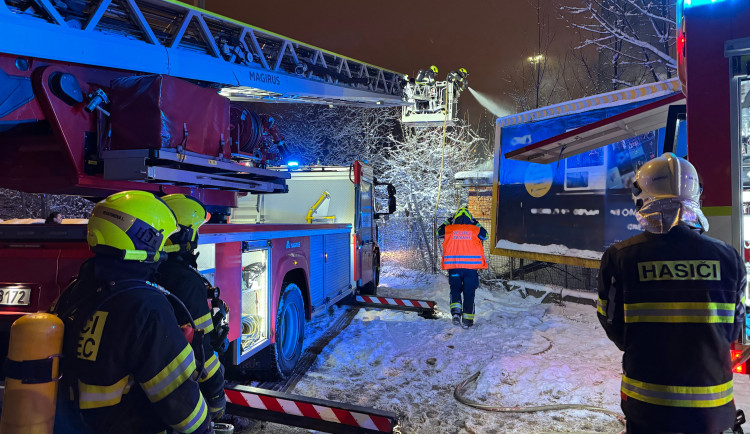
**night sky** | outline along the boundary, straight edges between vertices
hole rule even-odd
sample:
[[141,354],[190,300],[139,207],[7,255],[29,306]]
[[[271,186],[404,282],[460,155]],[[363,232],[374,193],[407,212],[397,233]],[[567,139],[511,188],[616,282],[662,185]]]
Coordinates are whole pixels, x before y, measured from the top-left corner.
[[[518,71],[520,63],[533,53],[537,44],[537,23],[536,0],[472,0],[458,1],[436,0],[383,0],[368,2],[353,0],[274,0],[262,1],[206,0],[206,9],[345,56],[413,76],[418,70],[434,64],[439,68],[438,79],[443,80],[449,71],[464,67],[469,71],[469,83],[471,87],[510,108],[508,75]],[[559,17],[554,0],[539,0],[544,6],[543,14],[547,14],[555,40],[554,51],[566,50],[577,37]],[[472,124],[481,116],[490,116],[467,91],[462,95],[460,103],[464,117],[468,111]]]

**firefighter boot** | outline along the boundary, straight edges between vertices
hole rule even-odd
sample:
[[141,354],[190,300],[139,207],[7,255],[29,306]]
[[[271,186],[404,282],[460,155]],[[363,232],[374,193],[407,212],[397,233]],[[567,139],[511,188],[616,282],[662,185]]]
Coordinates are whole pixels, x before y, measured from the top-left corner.
[[731,431],[732,434],[744,434],[744,432],[742,428],[742,424],[746,423],[745,415],[743,411],[738,409],[736,412],[736,416],[735,423]]
[[454,325],[460,325],[461,323],[461,317],[462,313],[461,309],[456,308],[452,308],[451,311],[452,317],[452,321]]
[[470,320],[464,319],[462,323],[462,328],[467,329],[473,326],[474,321],[472,320]]

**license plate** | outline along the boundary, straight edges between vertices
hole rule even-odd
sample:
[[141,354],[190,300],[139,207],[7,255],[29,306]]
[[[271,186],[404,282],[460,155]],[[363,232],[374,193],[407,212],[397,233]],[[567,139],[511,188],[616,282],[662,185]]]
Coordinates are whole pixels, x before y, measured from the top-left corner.
[[31,288],[19,285],[17,286],[12,286],[0,287],[0,305],[23,306],[30,304]]

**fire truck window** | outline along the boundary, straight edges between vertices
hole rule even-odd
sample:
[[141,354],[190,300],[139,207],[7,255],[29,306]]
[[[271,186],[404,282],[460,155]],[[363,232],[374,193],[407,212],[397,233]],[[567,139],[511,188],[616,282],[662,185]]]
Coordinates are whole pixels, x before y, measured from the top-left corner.
[[372,184],[362,181],[360,185],[361,197],[361,226],[362,242],[370,242],[373,238],[372,233],[373,207],[373,189]]

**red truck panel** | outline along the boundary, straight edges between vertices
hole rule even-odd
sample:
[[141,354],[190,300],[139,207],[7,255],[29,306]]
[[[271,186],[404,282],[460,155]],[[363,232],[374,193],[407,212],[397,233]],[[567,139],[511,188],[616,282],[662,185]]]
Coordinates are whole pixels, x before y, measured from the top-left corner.
[[744,2],[722,2],[712,5],[689,8],[685,10],[685,40],[688,88],[687,103],[687,116],[688,156],[703,179],[703,193],[701,197],[703,207],[732,206],[731,187],[730,148],[731,140],[729,92],[729,62],[724,53],[724,43],[729,40],[750,36],[750,30],[747,25],[750,20],[750,10]]
[[214,285],[221,289],[222,293],[221,297],[230,309],[229,320],[230,331],[228,338],[230,342],[239,338],[241,330],[241,311],[241,289],[240,282],[242,274],[241,259],[241,242],[224,243],[216,244],[215,253],[215,278]]
[[229,100],[218,94],[216,89],[200,87],[184,80],[164,75],[149,75],[134,77],[124,77],[112,81],[112,100],[111,119],[112,135],[111,150],[132,149],[150,149],[175,148],[210,156],[222,156],[228,160],[231,156],[231,147],[229,125]]
[[3,265],[3,272],[0,284],[16,283],[21,284],[26,284],[32,287],[31,302],[29,306],[0,306],[0,321],[12,323],[20,314],[39,311],[47,311],[53,302],[78,273],[79,268],[82,262],[91,255],[87,242],[31,243],[5,243],[0,246],[0,261]]

